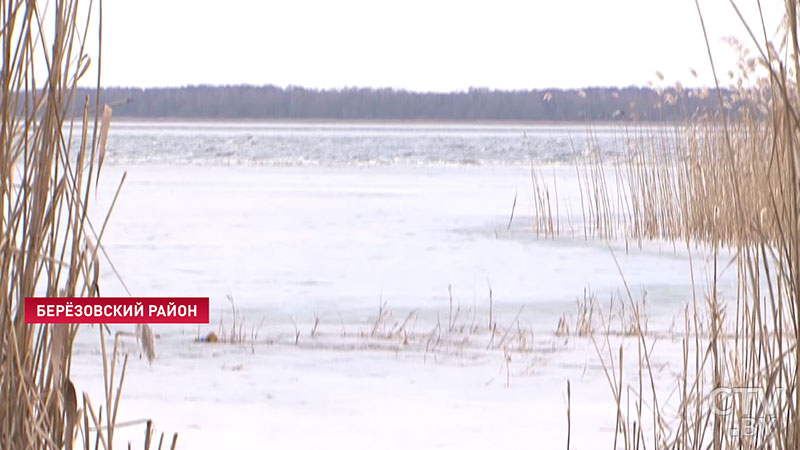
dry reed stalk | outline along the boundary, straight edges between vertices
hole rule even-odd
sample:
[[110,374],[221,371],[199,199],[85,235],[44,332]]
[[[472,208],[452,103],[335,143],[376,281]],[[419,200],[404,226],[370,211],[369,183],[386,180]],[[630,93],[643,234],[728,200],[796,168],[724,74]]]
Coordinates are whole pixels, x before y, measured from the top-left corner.
[[[689,252],[693,297],[685,312],[681,372],[675,384],[680,403],[674,415],[660,410],[640,309],[634,305],[626,283],[639,349],[638,386],[628,389],[628,411],[622,405],[626,382],[622,377],[623,347],[616,358],[610,351],[610,329],[606,325],[604,345],[595,344],[616,403],[615,448],[644,448],[646,430],[653,435],[651,448],[687,449],[760,448],[793,449],[800,447],[800,386],[797,379],[800,352],[800,175],[800,48],[798,36],[800,6],[796,0],[787,0],[782,39],[775,45],[768,40],[763,20],[755,30],[742,19],[758,55],[742,57],[740,78],[751,83],[747,88],[740,80],[726,92],[718,85],[714,92],[720,105],[716,115],[702,116],[689,115],[683,125],[650,132],[644,139],[637,137],[624,161],[618,160],[613,177],[606,174],[599,158],[577,167],[585,238],[645,240],[665,240],[684,244]],[[788,395],[769,405],[731,396],[727,415],[709,409],[710,395],[716,388],[753,388],[769,399],[785,391]],[[700,244],[712,251],[708,291],[701,300],[694,296],[695,288],[691,249]],[[733,299],[723,298],[718,288],[718,275],[727,262],[720,259],[721,249],[732,248],[738,277],[737,290]],[[744,420],[777,418],[771,427],[751,436],[741,433]],[[651,396],[653,416],[649,425],[642,411],[646,394]],[[546,192],[547,186],[537,186],[534,193]],[[758,67],[767,76],[759,78],[754,67]],[[702,12],[698,6],[701,24],[704,28]],[[681,101],[666,97],[665,102]],[[708,54],[714,71],[713,56]]]
[[[85,393],[81,409],[70,375],[74,339],[78,331],[78,325],[29,325],[24,322],[24,297],[38,296],[92,297],[99,295],[99,257],[103,234],[120,190],[115,196],[98,233],[88,214],[92,192],[97,192],[111,119],[111,108],[102,105],[99,94],[102,38],[102,1],[82,10],[76,0],[45,2],[14,0],[0,4],[0,135],[0,448],[13,449],[105,448],[111,450],[128,356],[117,373],[117,339],[111,356],[106,350],[103,326],[100,330],[105,383],[103,403],[97,413]],[[98,33],[97,84],[94,101],[75,98],[79,81],[89,73],[90,56],[85,43],[94,22]],[[80,431],[84,439],[74,440]],[[99,20],[90,19],[96,12]]]
[[[685,313],[682,374],[677,384],[681,403],[676,416],[667,418],[654,406],[652,422],[653,448],[768,448],[793,449],[800,446],[800,388],[796,376],[800,359],[800,163],[800,48],[798,34],[800,10],[797,0],[787,0],[781,39],[775,45],[770,41],[763,21],[752,26],[742,21],[757,53],[754,57],[743,52],[738,81],[725,91],[718,85],[710,94],[718,97],[719,109],[716,114],[700,116],[688,113],[684,124],[624,134],[629,150],[610,167],[596,151],[579,160],[573,144],[584,239],[622,239],[642,245],[644,240],[664,240],[685,245],[689,254],[689,267],[693,297]],[[770,412],[781,419],[763,436],[735,436],[730,433],[743,419],[764,417],[764,404],[756,407],[738,399],[732,400],[732,416],[713,415],[706,406],[711,390],[721,387],[754,387],[768,397],[784,390],[790,395]],[[613,354],[604,359],[612,364],[606,370],[616,400],[622,447],[637,448],[644,445],[642,408],[644,371],[640,365],[638,399],[633,416],[622,414],[622,379],[616,379]],[[562,229],[552,226],[550,187],[536,168],[532,166],[534,233],[551,238]],[[697,299],[691,247],[700,245],[713,251],[710,287],[703,299]],[[720,261],[719,251],[725,248],[733,250],[738,279],[735,299],[723,299],[718,289],[718,274],[725,261]],[[633,332],[639,336],[641,358],[649,359],[640,307],[631,303]],[[577,323],[575,333],[589,334],[591,320]],[[557,335],[569,335],[565,319],[560,320]],[[681,91],[688,95],[709,96],[709,92]],[[656,406],[655,386],[651,386],[652,404]],[[613,330],[605,327],[606,339]],[[682,99],[664,98],[665,103]],[[735,3],[731,6],[742,19]]]
[[[83,124],[76,138],[80,144],[76,154],[73,144],[73,125],[65,122],[72,112],[78,79],[87,72],[89,60],[82,37],[88,29],[88,20],[79,16],[76,2],[58,2],[44,7],[35,2],[12,1],[0,5],[2,64],[0,71],[0,236],[0,448],[72,448],[77,422],[77,404],[73,385],[69,378],[73,340],[78,329],[75,325],[35,326],[24,324],[23,304],[25,296],[94,296],[96,292],[99,265],[90,250],[99,246],[99,238],[88,230],[88,207],[92,182],[96,184],[100,174],[95,156],[101,148],[98,141],[90,138],[89,101],[84,102]],[[46,59],[48,63],[46,72],[38,65]],[[65,135],[65,126],[69,131],[69,139]]]
[[566,446],[568,450],[570,449],[571,431],[571,387],[570,382],[571,381],[567,380],[567,442]]

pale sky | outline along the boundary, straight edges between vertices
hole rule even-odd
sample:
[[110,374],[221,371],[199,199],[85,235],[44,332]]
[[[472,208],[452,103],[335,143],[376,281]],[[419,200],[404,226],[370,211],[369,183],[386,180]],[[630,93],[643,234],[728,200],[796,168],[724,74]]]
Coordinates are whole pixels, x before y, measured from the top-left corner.
[[[448,91],[479,87],[506,89],[564,88],[641,85],[657,81],[655,71],[663,72],[667,85],[679,80],[688,85],[712,83],[707,55],[694,0],[446,1],[428,0],[381,1],[377,0],[292,0],[288,1],[214,0],[104,0],[103,85],[148,87],[196,84],[274,84],[323,88],[352,86],[401,88],[422,91]],[[720,38],[733,35],[750,42],[727,0],[701,0],[716,59],[726,74],[736,56]],[[771,38],[782,14],[782,1],[766,0],[762,6],[769,8],[768,29]],[[755,17],[755,0],[738,0],[748,17]],[[688,69],[695,68],[700,80],[693,80]]]

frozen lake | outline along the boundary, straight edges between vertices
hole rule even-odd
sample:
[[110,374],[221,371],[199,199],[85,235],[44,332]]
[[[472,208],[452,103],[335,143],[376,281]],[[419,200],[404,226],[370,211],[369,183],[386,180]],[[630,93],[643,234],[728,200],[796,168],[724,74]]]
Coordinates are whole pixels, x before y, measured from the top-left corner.
[[[196,123],[166,122],[114,122],[109,140],[109,160],[118,163],[147,163],[225,165],[310,166],[376,166],[380,165],[433,166],[526,166],[532,162],[572,162],[575,155],[595,148],[609,154],[623,149],[626,139],[641,135],[642,129],[636,127],[598,126],[589,131],[585,125],[502,125],[327,123],[200,122]],[[669,127],[658,127],[658,131],[666,131]]]
[[[158,327],[159,358],[152,367],[139,360],[132,362],[122,408],[129,407],[125,419],[152,417],[161,428],[179,431],[189,448],[218,448],[225,442],[251,448],[273,443],[296,448],[375,448],[484,448],[495,442],[481,430],[494,429],[507,434],[502,448],[529,448],[540,434],[560,447],[565,438],[564,388],[568,377],[576,384],[572,395],[584,430],[573,431],[574,448],[590,448],[598,431],[613,437],[614,404],[591,345],[584,341],[565,345],[553,336],[560,316],[574,313],[576,301],[588,286],[603,301],[624,290],[611,247],[635,296],[647,295],[648,320],[656,329],[667,330],[691,297],[687,250],[664,243],[626,250],[626,243],[584,239],[576,222],[580,208],[574,153],[598,151],[612,158],[625,146],[625,132],[611,127],[592,129],[564,126],[516,126],[119,123],[112,127],[108,157],[94,211],[97,224],[124,172],[127,179],[102,242],[133,296],[207,296],[211,298],[212,324],[201,328]],[[400,317],[416,312],[421,333],[449,315],[450,289],[458,312],[482,322],[488,313],[490,286],[496,321],[531,330],[537,350],[514,359],[513,383],[504,387],[502,350],[465,359],[449,355],[441,363],[418,352],[344,351],[336,342],[341,329],[360,330],[373,322],[382,301]],[[531,165],[557,185],[564,207],[556,214],[563,235],[554,239],[538,237],[533,228]],[[220,315],[230,311],[229,294],[249,324],[260,324],[258,346],[207,346],[191,342],[198,332],[216,331]],[[83,332],[73,371],[81,389],[98,389],[96,332]],[[126,295],[122,285],[106,266],[100,290],[104,296]],[[698,249],[695,265],[699,291],[708,273]],[[288,338],[298,326],[307,347],[296,349]],[[316,316],[320,319],[318,341],[308,335]],[[449,416],[438,428],[431,419]],[[515,196],[514,220],[508,224]]]
[[[540,313],[561,311],[589,286],[600,292],[618,287],[620,279],[606,243],[572,235],[581,210],[574,166],[547,163],[539,153],[569,155],[570,142],[617,148],[619,129],[601,128],[592,144],[583,127],[525,127],[271,125],[121,124],[113,131],[104,177],[105,193],[95,212],[105,209],[123,172],[129,174],[103,242],[134,295],[199,295],[212,297],[212,307],[227,308],[226,294],[230,294],[241,309],[266,309],[278,314],[331,313],[335,307],[344,312],[376,308],[380,298],[398,308],[436,310],[448,305],[448,285],[462,305],[484,304],[490,284],[499,307],[516,311],[522,305],[534,305]],[[651,246],[647,251],[620,255],[630,282],[664,298],[661,303],[675,299],[674,289],[686,286],[685,259],[674,256],[672,247]],[[538,240],[532,224],[531,160],[549,181],[558,180],[561,201],[573,207],[560,211],[562,238]],[[186,156],[187,149],[224,144],[226,155],[253,155],[254,164],[222,165],[231,159],[196,160]],[[289,156],[305,161],[309,146],[329,147],[346,147],[347,162],[326,153],[311,166],[281,165]],[[104,295],[125,294],[111,272],[104,272]],[[474,161],[477,154],[492,155],[480,166],[459,164],[458,147]],[[397,152],[417,155],[416,159],[385,164]],[[518,204],[509,230],[509,220],[516,195]],[[241,146],[241,140],[258,143],[264,147]],[[366,154],[374,164],[359,165]],[[526,146],[540,150],[524,156]]]
[[[471,306],[477,298],[483,307],[491,284],[498,306],[515,310],[526,304],[541,312],[562,312],[588,285],[599,292],[618,288],[620,281],[611,253],[603,241],[584,241],[582,235],[543,240],[536,237],[526,205],[530,202],[530,172],[522,168],[288,168],[256,167],[134,166],[106,168],[105,180],[117,180],[125,169],[129,176],[105,237],[105,246],[134,295],[210,296],[214,308],[228,308],[226,294],[232,295],[240,309],[267,309],[277,314],[305,315],[376,308],[380,297],[396,308],[435,310],[448,306],[448,284],[458,301]],[[670,246],[620,254],[631,284],[642,284],[663,302],[677,300],[673,290],[686,286],[686,262]],[[111,271],[104,272],[104,295],[125,294]],[[571,168],[555,170],[565,186],[575,174]],[[507,231],[514,194],[519,191],[512,229]]]

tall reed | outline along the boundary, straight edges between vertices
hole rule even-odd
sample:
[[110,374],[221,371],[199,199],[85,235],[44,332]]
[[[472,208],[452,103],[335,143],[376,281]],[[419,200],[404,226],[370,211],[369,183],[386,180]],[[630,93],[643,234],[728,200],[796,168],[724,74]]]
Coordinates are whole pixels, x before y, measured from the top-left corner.
[[[800,198],[800,48],[798,37],[800,6],[797,0],[787,0],[782,34],[772,43],[763,22],[745,25],[757,54],[742,53],[739,76],[732,74],[733,87],[726,91],[719,86],[709,94],[717,96],[719,108],[716,114],[700,116],[687,112],[685,123],[628,140],[632,145],[624,160],[610,166],[597,161],[578,166],[585,234],[604,239],[666,240],[685,245],[690,254],[697,244],[709,248],[711,256],[710,286],[704,296],[692,298],[686,310],[682,340],[682,364],[676,382],[678,409],[670,413],[662,409],[650,363],[652,349],[640,323],[637,333],[639,370],[632,385],[625,386],[622,362],[632,357],[612,350],[608,337],[597,346],[617,404],[614,448],[722,449],[800,448],[800,385],[798,381],[800,354]],[[723,263],[719,252],[730,248],[739,277],[735,297],[726,299],[720,292],[718,278]],[[738,389],[751,390],[757,396],[715,395]],[[633,398],[633,410],[622,403],[625,391]],[[709,95],[705,92],[684,90],[683,95]],[[652,410],[652,416],[642,410],[647,403]],[[681,102],[681,97],[670,97],[667,102]],[[713,55],[708,55],[716,76]],[[547,192],[540,185],[534,192]],[[703,26],[702,10],[697,8]]]
[[[101,330],[106,384],[105,411],[93,407],[85,395],[81,401],[70,378],[73,344],[78,329],[76,325],[29,325],[24,320],[24,297],[36,295],[80,297],[99,296],[99,252],[104,225],[90,222],[89,206],[98,183],[111,113],[107,108],[102,115],[99,95],[93,100],[76,98],[77,83],[91,71],[87,37],[96,35],[102,43],[102,2],[79,6],[78,0],[45,2],[14,0],[0,3],[0,207],[0,449],[71,449],[75,446],[112,448],[119,389],[124,372],[115,374],[117,345],[109,363]],[[100,55],[94,63],[99,94]],[[94,12],[100,11],[98,23],[89,21]],[[79,429],[84,436],[77,445],[74,439]]]

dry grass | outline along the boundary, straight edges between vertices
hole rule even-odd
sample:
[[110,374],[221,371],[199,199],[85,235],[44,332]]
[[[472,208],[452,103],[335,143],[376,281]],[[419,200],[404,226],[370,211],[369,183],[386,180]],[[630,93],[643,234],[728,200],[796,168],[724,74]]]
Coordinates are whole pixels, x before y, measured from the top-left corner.
[[[687,307],[680,339],[684,359],[675,383],[678,408],[667,413],[651,365],[652,349],[645,319],[627,290],[628,314],[622,332],[636,340],[635,355],[626,355],[622,345],[617,351],[609,340],[610,329],[592,333],[616,404],[616,424],[613,448],[723,449],[800,449],[800,387],[797,376],[800,357],[800,99],[800,47],[798,39],[800,5],[794,0],[786,1],[786,19],[779,42],[770,42],[764,24],[746,24],[756,54],[742,53],[739,76],[733,73],[731,90],[710,92],[719,98],[719,111],[713,116],[697,116],[687,110],[685,124],[626,135],[630,150],[624,158],[608,162],[594,156],[576,165],[580,186],[584,238],[622,239],[640,244],[647,240],[666,240],[685,247],[691,256],[698,244],[710,250],[712,267],[705,296],[694,295]],[[552,238],[554,231],[548,189],[538,175],[534,179],[534,221],[539,232]],[[738,277],[736,298],[724,299],[718,290],[718,277],[724,264],[719,251],[732,249]],[[709,395],[717,388],[745,388],[758,390],[762,400],[736,396],[726,398],[724,415],[709,406],[720,399]],[[579,308],[578,323],[571,330],[565,317],[559,324],[558,334],[577,333],[590,329],[593,307],[585,301]],[[638,374],[624,373],[624,360],[638,360]],[[709,93],[685,90],[682,95],[705,95]],[[663,102],[680,102],[682,98],[671,96]]]
[[584,288],[583,296],[576,300],[576,310],[574,316],[564,314],[559,318],[555,333],[557,337],[567,338],[574,337],[592,337],[597,334],[605,336],[620,336],[624,337],[637,336],[641,333],[647,336],[667,336],[668,332],[650,333],[648,329],[648,316],[646,312],[646,293],[639,301],[630,301],[611,294],[606,307],[602,306],[598,300],[597,295],[588,288]]
[[[89,206],[98,185],[112,111],[97,101],[75,98],[77,82],[89,72],[90,61],[84,38],[90,33],[102,35],[102,14],[95,30],[90,25],[91,9],[79,8],[77,1],[57,1],[44,4],[14,0],[0,4],[0,56],[0,233],[0,449],[112,448],[122,385],[127,365],[127,355],[118,368],[118,341],[108,353],[103,328],[98,326],[103,357],[104,395],[99,408],[85,395],[79,397],[70,377],[74,339],[78,331],[78,325],[27,325],[24,320],[24,297],[37,295],[79,297],[99,296],[99,253],[108,215],[99,227],[89,220]],[[100,57],[95,63],[98,89],[100,85]],[[72,117],[75,110],[81,110],[76,122]]]
[[344,318],[338,310],[338,325],[326,319],[326,315],[315,312],[310,319],[299,323],[291,316],[291,329],[274,328],[262,337],[259,333],[260,326],[247,333],[233,330],[242,330],[246,319],[237,313],[235,329],[231,318],[221,319],[216,333],[198,329],[197,342],[244,345],[249,348],[258,345],[288,345],[307,349],[353,351],[358,350],[387,351],[436,359],[441,358],[491,359],[502,356],[504,374],[510,365],[510,359],[515,355],[526,355],[515,362],[523,363],[544,354],[549,354],[564,346],[547,333],[538,341],[532,328],[522,320],[524,309],[519,309],[515,315],[499,322],[494,310],[495,300],[490,288],[485,298],[486,304],[479,309],[477,303],[466,308],[454,294],[452,289],[448,288],[448,306],[442,311],[426,311],[408,310],[400,312],[391,308],[386,300],[381,299],[374,315],[367,319],[346,323]]
[[259,333],[264,321],[263,316],[261,321],[258,325],[252,324],[248,327],[245,316],[236,308],[235,300],[232,295],[228,294],[226,298],[231,307],[231,311],[230,330],[227,329],[222,317],[220,317],[217,333],[211,333],[201,337],[198,335],[197,341],[214,343],[217,342],[235,344],[253,344],[259,340]]

